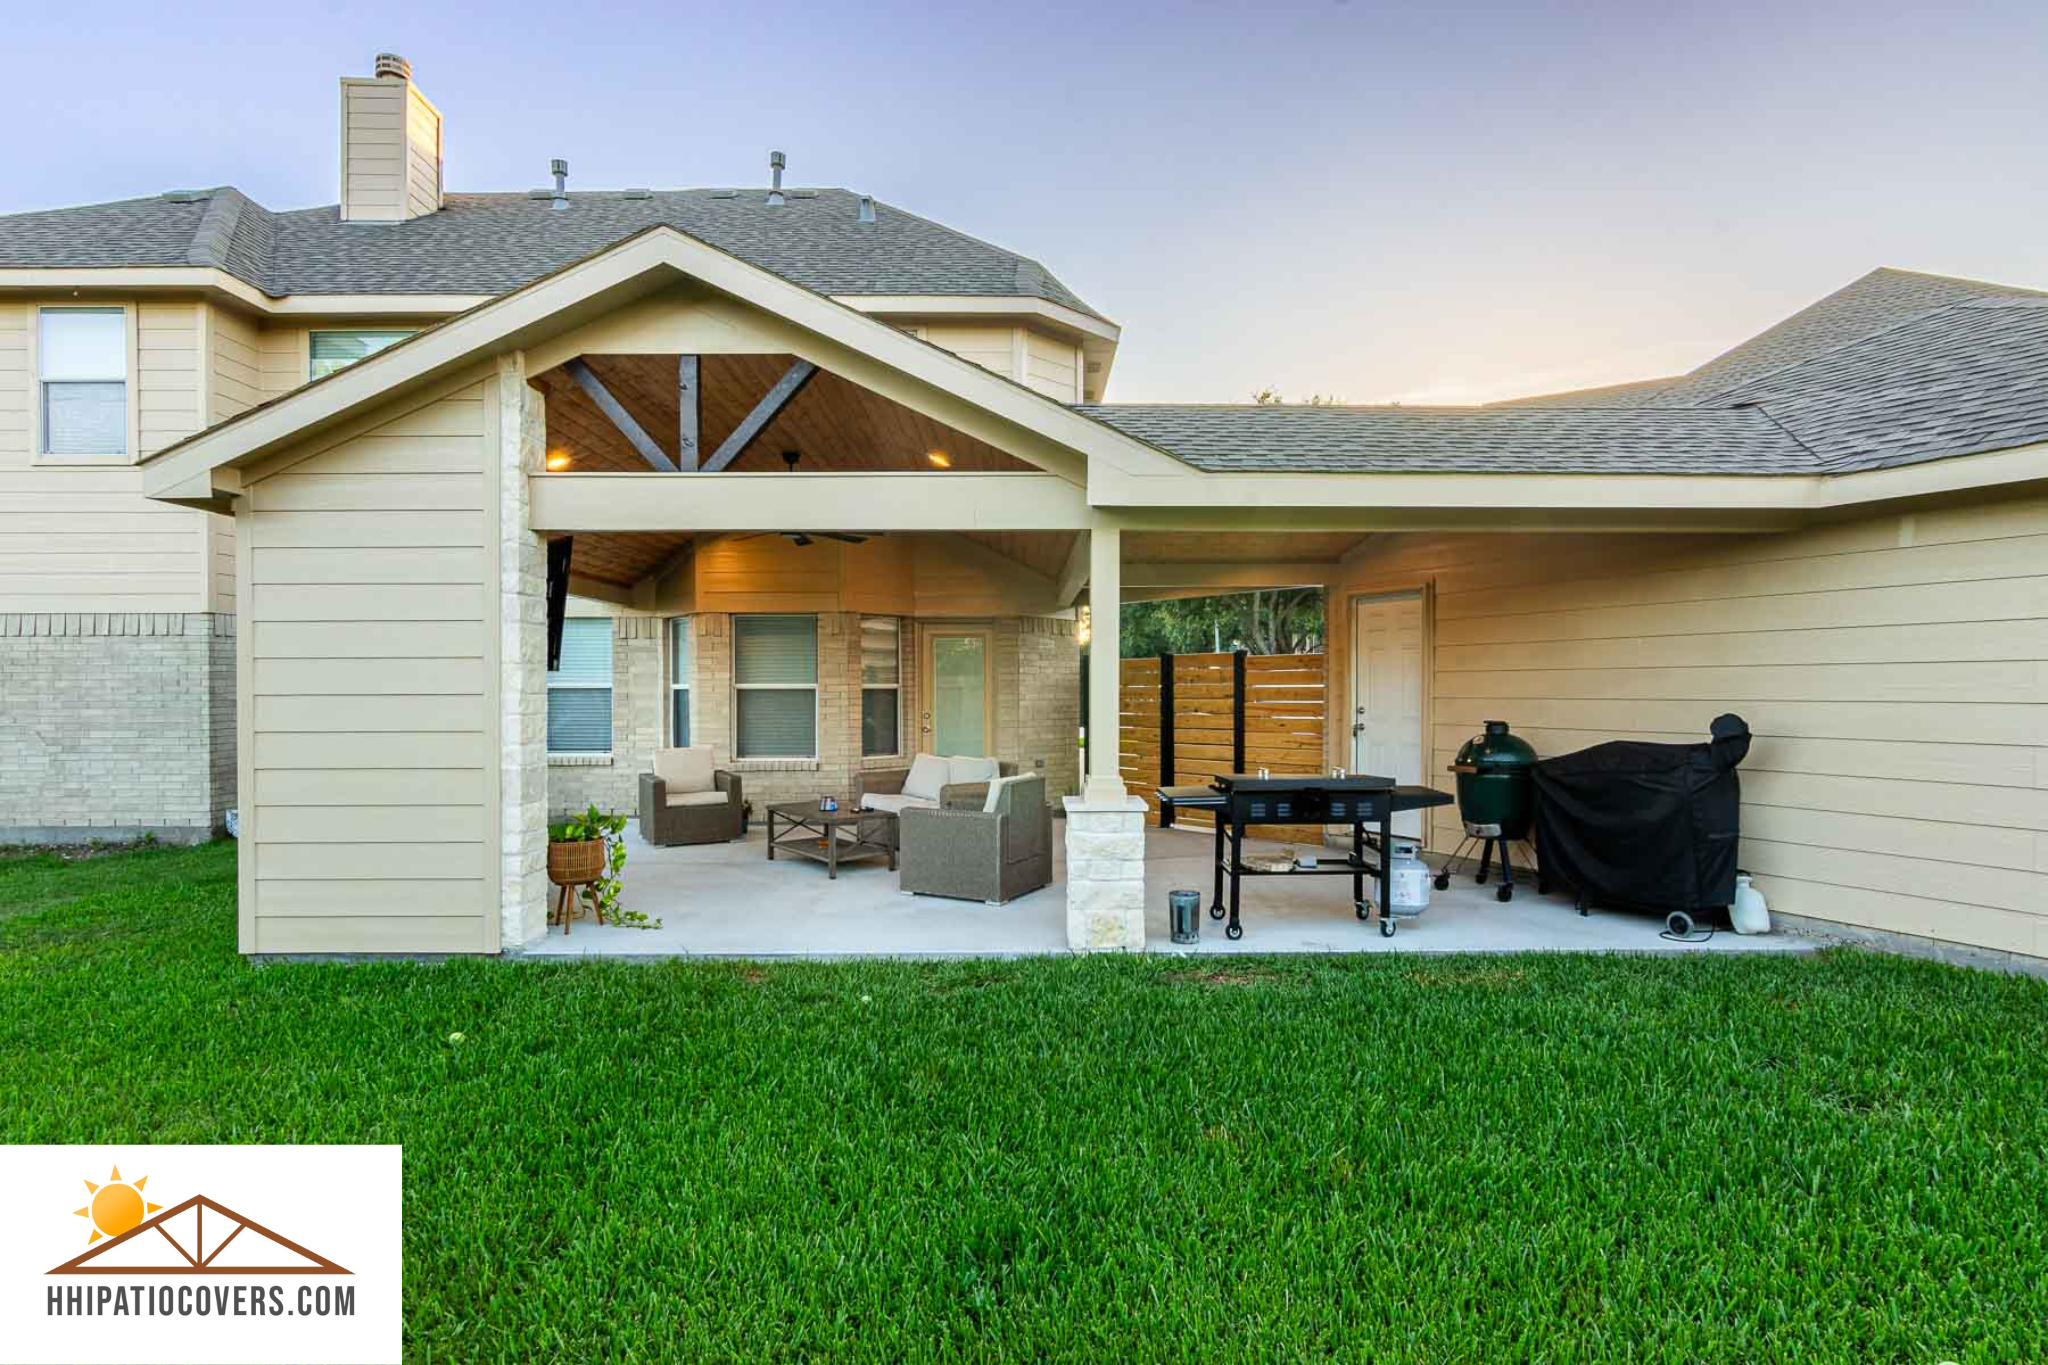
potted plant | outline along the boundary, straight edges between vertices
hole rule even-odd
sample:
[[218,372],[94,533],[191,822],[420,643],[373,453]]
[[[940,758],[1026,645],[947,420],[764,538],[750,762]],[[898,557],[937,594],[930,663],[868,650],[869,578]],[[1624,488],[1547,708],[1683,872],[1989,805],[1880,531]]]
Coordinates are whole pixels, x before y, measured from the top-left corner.
[[643,913],[622,909],[619,904],[622,882],[620,874],[628,856],[623,834],[628,818],[622,813],[603,813],[593,804],[587,811],[550,826],[547,869],[551,883],[561,887],[580,886],[580,898],[591,907],[599,923],[648,928],[660,925]]

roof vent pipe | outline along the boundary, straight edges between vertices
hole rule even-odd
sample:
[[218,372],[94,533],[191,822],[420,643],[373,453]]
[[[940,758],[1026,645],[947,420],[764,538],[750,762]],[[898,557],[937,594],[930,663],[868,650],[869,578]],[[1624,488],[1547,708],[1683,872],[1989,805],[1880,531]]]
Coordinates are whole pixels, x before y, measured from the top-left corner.
[[859,199],[858,221],[864,224],[873,224],[876,220],[875,202],[871,195],[863,194]]
[[562,210],[568,208],[568,201],[566,193],[566,181],[568,170],[568,164],[565,159],[556,158],[551,161],[551,171],[554,181],[551,209]]
[[396,53],[378,53],[374,63],[374,77],[379,78],[392,77],[409,80],[411,73],[410,64],[406,59]]
[[782,177],[786,164],[786,157],[782,151],[777,150],[770,153],[771,184],[766,200],[767,204],[773,206],[783,205],[786,201],[782,188]]

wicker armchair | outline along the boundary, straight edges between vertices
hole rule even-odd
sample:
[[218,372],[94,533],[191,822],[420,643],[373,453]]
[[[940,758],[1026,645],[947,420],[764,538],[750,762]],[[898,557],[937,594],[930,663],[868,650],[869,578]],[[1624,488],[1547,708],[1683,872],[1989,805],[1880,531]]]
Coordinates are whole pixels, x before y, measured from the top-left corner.
[[[670,779],[682,771],[696,773],[709,766],[709,750],[657,750],[655,771],[639,774],[640,833],[648,843],[663,846],[702,844],[728,841],[741,837],[744,801],[741,776],[727,770],[711,770],[709,789],[679,791],[671,796]],[[679,780],[678,785],[701,786],[701,777]]]
[[[856,772],[853,779],[852,805],[857,809],[864,807],[864,798],[870,795],[901,796],[911,769],[907,768],[878,769]],[[949,783],[940,788],[939,806],[979,811],[986,800],[989,787],[988,782]],[[1018,775],[1015,762],[1002,761],[997,766],[1000,778]],[[883,807],[901,816],[902,809],[892,801]]]
[[1051,884],[1052,877],[1051,822],[1043,778],[1035,774],[1000,784],[992,810],[985,810],[987,785],[971,784],[984,795],[977,799],[966,796],[966,787],[950,788],[939,809],[909,807],[898,816],[900,887],[905,892],[1000,904]]

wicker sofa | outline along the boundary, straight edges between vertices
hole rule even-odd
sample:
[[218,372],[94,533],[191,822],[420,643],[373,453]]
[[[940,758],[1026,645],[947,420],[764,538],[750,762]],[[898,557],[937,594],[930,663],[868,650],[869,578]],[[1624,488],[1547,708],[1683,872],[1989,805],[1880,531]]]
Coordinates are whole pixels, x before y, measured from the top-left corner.
[[709,747],[655,750],[652,772],[642,772],[639,781],[640,832],[648,843],[664,846],[702,844],[728,841],[741,836],[743,820],[742,778],[734,772],[714,769]]
[[1001,904],[1051,884],[1052,874],[1051,820],[1042,776],[1034,774],[983,785],[979,801],[958,789],[936,808],[915,806],[904,809],[898,818],[900,889],[905,892]]

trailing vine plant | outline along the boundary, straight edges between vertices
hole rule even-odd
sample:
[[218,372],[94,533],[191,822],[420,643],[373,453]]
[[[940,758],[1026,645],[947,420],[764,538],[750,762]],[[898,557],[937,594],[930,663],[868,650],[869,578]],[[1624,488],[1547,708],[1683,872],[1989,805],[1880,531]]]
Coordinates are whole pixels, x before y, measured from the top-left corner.
[[646,929],[660,928],[662,922],[637,910],[621,907],[620,900],[623,882],[620,874],[627,860],[627,850],[623,836],[628,816],[617,812],[601,812],[593,803],[585,813],[572,815],[549,830],[552,842],[604,841],[607,861],[599,879],[580,888],[581,899],[603,920],[626,927]]

